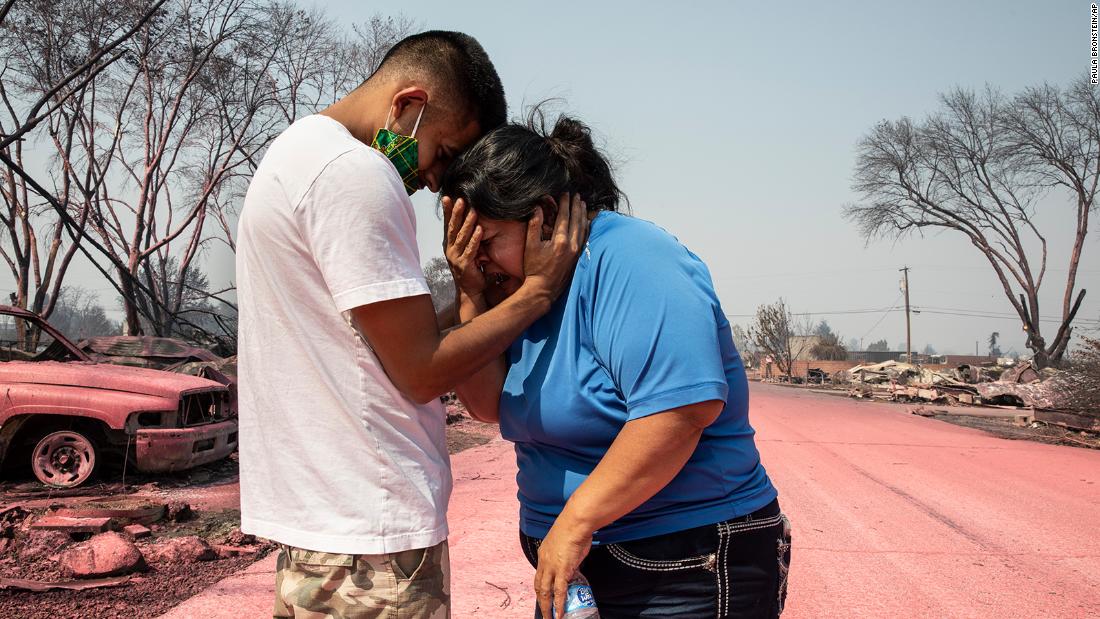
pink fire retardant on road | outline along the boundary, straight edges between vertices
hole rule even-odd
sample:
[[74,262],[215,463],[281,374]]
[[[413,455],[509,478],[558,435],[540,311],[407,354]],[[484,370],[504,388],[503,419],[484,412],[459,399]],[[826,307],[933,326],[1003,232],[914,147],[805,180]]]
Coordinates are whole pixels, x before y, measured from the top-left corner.
[[909,414],[904,407],[850,400],[774,386],[753,384],[751,416],[766,468],[778,487],[783,508],[792,517],[794,533],[789,610],[783,617],[1045,617],[1100,617],[1100,537],[1097,532],[1100,503],[1100,451],[1000,439],[984,433]]
[[[452,456],[452,465],[455,482],[449,511],[452,570],[452,614],[456,619],[464,617],[531,617],[535,602],[531,582],[534,571],[523,556],[518,541],[518,506],[515,482],[516,466],[512,445],[498,438],[490,443]],[[275,562],[276,556],[272,554],[243,571],[226,578],[163,615],[160,619],[233,619],[270,617],[273,603]]]
[[[1100,451],[1000,439],[981,432],[908,414],[904,407],[852,400],[776,386],[753,384],[751,416],[766,468],[779,489],[783,507],[793,520],[794,536],[790,594],[784,619],[831,617],[989,617],[1100,617]],[[510,445],[499,440],[454,456],[455,491],[450,504],[453,617],[532,617],[531,569],[518,546],[514,456]],[[230,577],[165,616],[209,619],[270,616],[274,562],[268,557],[242,574]]]
[[532,617],[535,604],[533,581],[534,570],[524,557],[519,541],[518,518],[515,477],[517,471],[513,446],[499,438],[489,444],[457,454],[452,460],[455,483],[448,514],[449,520],[452,569],[452,615],[456,618],[476,616],[485,618]]

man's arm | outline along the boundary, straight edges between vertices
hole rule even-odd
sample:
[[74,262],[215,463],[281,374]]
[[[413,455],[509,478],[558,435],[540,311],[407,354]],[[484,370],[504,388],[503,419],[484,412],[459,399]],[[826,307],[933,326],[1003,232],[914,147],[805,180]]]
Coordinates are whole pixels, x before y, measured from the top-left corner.
[[[576,197],[569,206],[562,205],[552,233],[548,239],[542,240],[542,213],[540,208],[528,223],[524,262],[525,281],[517,292],[500,304],[482,315],[449,330],[441,331],[429,295],[421,295],[378,302],[352,309],[352,315],[356,325],[374,350],[394,385],[404,394],[415,401],[425,403],[445,393],[470,377],[485,365],[502,354],[515,339],[538,318],[547,312],[552,302],[568,283],[588,229],[584,203]],[[480,235],[475,232],[470,241],[477,241]]]
[[533,287],[526,291],[522,288],[506,302],[473,320],[440,333],[429,295],[401,298],[358,307],[352,313],[356,324],[374,350],[394,385],[415,402],[426,403],[448,391],[471,376],[487,363],[501,355],[526,328],[549,309],[553,296],[552,291]]
[[[500,355],[475,373],[467,380],[457,385],[455,391],[473,419],[487,423],[499,423],[499,403],[507,373],[507,367],[504,355]],[[472,296],[459,292],[459,321],[471,320],[489,310],[484,295]]]
[[458,317],[457,305],[453,300],[435,314],[436,316],[438,328],[441,332],[456,326],[460,321]]

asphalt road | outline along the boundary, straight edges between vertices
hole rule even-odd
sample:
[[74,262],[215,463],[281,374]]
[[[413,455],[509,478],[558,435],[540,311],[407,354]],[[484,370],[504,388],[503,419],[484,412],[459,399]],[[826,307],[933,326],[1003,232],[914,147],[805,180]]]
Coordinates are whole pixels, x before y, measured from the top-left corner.
[[1002,439],[977,431],[909,414],[904,406],[849,400],[779,386],[753,384],[751,416],[764,463],[780,491],[783,508],[793,520],[794,538],[788,617],[1100,617],[1100,451]]
[[[790,593],[784,618],[1011,618],[1100,617],[1100,451],[1000,439],[984,433],[909,414],[903,406],[852,400],[795,389],[753,383],[751,416],[766,467],[779,489],[783,508],[792,519],[794,533]],[[532,571],[518,545],[514,455],[510,445],[498,439],[453,457],[455,488],[449,510],[452,569],[452,617],[527,618],[533,615]],[[270,616],[275,563],[273,555],[183,604],[165,617],[221,619]]]

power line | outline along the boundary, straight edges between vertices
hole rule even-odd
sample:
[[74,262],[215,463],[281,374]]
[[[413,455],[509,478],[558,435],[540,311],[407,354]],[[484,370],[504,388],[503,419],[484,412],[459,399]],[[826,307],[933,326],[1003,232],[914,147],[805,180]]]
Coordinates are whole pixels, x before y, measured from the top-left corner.
[[1008,317],[1019,317],[1015,312],[1006,312],[995,310],[980,310],[959,308],[918,305],[920,306],[914,306],[922,311],[929,310],[934,310],[973,313],[987,315],[1002,315]]
[[[919,267],[923,270],[956,271],[963,270],[990,271],[991,267],[987,265],[978,265],[974,266],[962,265],[914,264],[914,266]],[[1100,270],[1079,268],[1076,272],[1079,275],[1100,274]],[[1068,273],[1070,269],[1066,268],[1048,267],[1045,273]]]
[[832,275],[850,277],[852,273],[861,272],[866,273],[891,271],[894,269],[887,267],[877,267],[875,268],[868,268],[840,269],[820,271],[803,271],[779,273],[742,274],[722,277],[723,280],[766,279],[787,278],[794,278],[817,277]]
[[[978,318],[998,320],[1007,320],[1020,321],[1019,316],[1003,315],[998,315],[945,311],[941,311],[926,309],[918,309],[922,313],[952,316]],[[1077,324],[1100,325],[1100,320],[1079,318],[1075,318],[1074,323]],[[1054,324],[1062,324],[1061,319],[1051,318],[1042,319],[1038,320],[1043,323]]]
[[898,297],[894,301],[893,307],[883,312],[883,315],[879,319],[864,335],[860,337],[860,342],[865,338],[879,326],[889,313],[898,309],[898,303],[901,299],[903,293],[899,293]]
[[[827,311],[805,312],[791,313],[792,316],[834,315],[857,314],[872,314],[897,310],[896,304],[894,308],[880,308],[858,309]],[[726,313],[725,317],[754,317],[756,314],[732,314]]]
[[[973,310],[957,308],[945,308],[929,306],[915,306],[913,308],[914,313],[942,315],[949,315],[965,317],[1020,320],[1017,314],[1006,312],[998,312],[994,310]],[[896,301],[893,306],[885,308],[852,309],[842,310],[801,312],[790,314],[794,316],[821,316],[886,313],[904,311]],[[1094,324],[1100,324],[1100,319],[1078,318],[1073,319],[1075,324],[1085,323]],[[726,313],[725,316],[729,318],[752,318],[756,314],[744,314]],[[1061,324],[1061,319],[1055,318],[1041,318],[1041,322]],[[899,299],[903,296],[899,294]]]
[[798,316],[829,315],[856,314],[871,314],[892,311],[897,308],[876,308],[872,309],[846,310],[824,312],[814,312],[794,313],[791,315]]
[[[959,308],[936,307],[930,306],[918,306],[917,309],[922,312],[934,314],[968,316],[982,318],[999,318],[1016,320],[1020,320],[1018,314],[1007,312],[1003,312],[992,310],[978,310]],[[1082,318],[1078,317],[1074,319],[1074,323],[1100,323],[1100,319]],[[1040,321],[1050,323],[1061,324],[1062,319],[1058,318],[1041,318]]]

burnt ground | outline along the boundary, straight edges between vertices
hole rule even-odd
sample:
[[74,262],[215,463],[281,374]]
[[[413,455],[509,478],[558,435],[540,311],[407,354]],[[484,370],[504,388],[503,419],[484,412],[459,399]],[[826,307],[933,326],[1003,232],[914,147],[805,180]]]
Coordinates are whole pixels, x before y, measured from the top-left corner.
[[[152,502],[186,502],[193,508],[193,516],[180,522],[163,520],[149,526],[153,537],[138,541],[139,548],[158,539],[195,534],[213,544],[239,541],[239,492],[236,453],[228,459],[178,474],[154,476],[127,473],[124,486],[120,470],[109,470],[88,486],[67,491],[49,490],[27,475],[0,482],[0,514],[8,507],[19,504],[30,516],[43,514],[49,507],[119,507]],[[158,563],[121,586],[80,591],[56,590],[42,593],[0,588],[0,617],[43,618],[91,617],[100,618],[155,617],[271,552],[274,545],[261,540],[250,547],[257,552],[252,555],[189,563]],[[80,539],[33,533],[19,522],[10,530],[11,540],[6,542],[0,530],[0,577],[40,580],[63,580],[55,555]],[[448,448],[451,454],[487,443],[499,434],[497,426],[477,422],[465,415],[460,405],[448,405]]]
[[[960,426],[981,430],[1000,438],[1011,440],[1024,440],[1048,444],[1094,449],[1100,449],[1100,435],[1040,422],[1033,422],[1024,426],[1016,425],[1013,416],[992,416],[981,414],[985,407],[956,405],[947,407],[928,402],[914,402],[892,401],[869,398],[863,399],[850,399],[854,402],[870,402],[905,407],[915,414]],[[828,385],[791,385],[783,383],[772,383],[790,389],[800,389],[848,399],[847,388]],[[1022,414],[1028,414],[1030,409],[1020,408],[1013,411]],[[974,410],[976,414],[965,414],[968,409]]]
[[1070,446],[1094,449],[1100,449],[1100,436],[1086,432],[1079,432],[1058,426],[1035,422],[1025,426],[1017,426],[1012,419],[938,413],[930,416],[932,418],[961,426],[982,430],[1000,438],[1012,440],[1026,440],[1056,445]]
[[82,591],[51,591],[38,593],[15,591],[0,591],[0,616],[36,619],[77,617],[123,619],[138,617],[155,617],[220,580],[244,568],[263,555],[240,557],[191,564],[172,564],[159,566],[146,572],[122,586]]
[[[106,471],[97,482],[83,488],[61,491],[47,489],[33,480],[17,479],[0,484],[1,510],[19,504],[28,516],[9,530],[10,541],[0,541],[0,577],[50,581],[70,580],[62,575],[56,558],[59,553],[89,535],[32,531],[25,526],[52,507],[130,509],[142,505],[177,502],[179,498],[193,506],[193,514],[174,520],[163,519],[150,525],[152,537],[137,542],[140,548],[160,539],[194,534],[214,544],[238,541],[239,514],[235,500],[225,498],[236,493],[237,461],[234,453],[230,458],[183,473],[163,476],[128,475],[124,486],[118,471]],[[0,590],[0,617],[86,617],[123,618],[156,616],[221,579],[241,569],[270,552],[272,545],[261,541],[250,546],[255,554],[197,562],[154,564],[122,586],[79,591],[57,590],[42,592],[31,592],[13,589]]]
[[464,415],[454,422],[449,422],[447,435],[448,449],[449,453],[454,454],[487,443],[499,435],[499,425],[481,423]]

